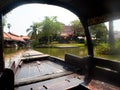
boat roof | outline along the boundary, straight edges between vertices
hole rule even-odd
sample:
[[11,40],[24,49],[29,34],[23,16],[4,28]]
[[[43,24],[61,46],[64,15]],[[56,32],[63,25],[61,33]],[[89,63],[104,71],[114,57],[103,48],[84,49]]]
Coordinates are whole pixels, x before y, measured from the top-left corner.
[[120,0],[0,0],[0,13],[4,14],[3,15],[7,13],[11,10],[23,4],[34,3],[38,3],[54,5],[60,6],[65,8],[71,11],[77,15],[80,19],[82,23],[88,25],[88,26],[91,25],[100,23],[110,20],[114,19],[118,19],[120,16]]

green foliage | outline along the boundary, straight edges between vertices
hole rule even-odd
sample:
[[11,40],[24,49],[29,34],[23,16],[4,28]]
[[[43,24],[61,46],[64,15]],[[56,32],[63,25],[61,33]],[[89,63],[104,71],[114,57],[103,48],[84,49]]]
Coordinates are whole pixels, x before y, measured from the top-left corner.
[[44,43],[48,44],[52,43],[50,42],[53,41],[54,37],[60,36],[59,35],[60,33],[63,28],[63,25],[59,22],[57,21],[57,17],[56,16],[50,17],[46,16],[44,20],[41,22],[33,23],[33,25],[29,26],[31,27],[26,30],[28,33],[29,31],[28,36],[31,36],[32,39],[34,40],[34,39],[38,41],[40,41],[40,43]]
[[5,16],[4,15],[3,20],[2,26],[5,27],[7,22],[6,20],[7,16]]
[[39,23],[32,23],[34,24],[30,26],[26,31],[26,32],[30,32],[28,34],[29,37],[30,35],[31,39],[34,39],[32,40],[37,39],[38,41],[38,31],[39,33],[38,29]]
[[42,25],[42,30],[44,34],[44,35],[49,36],[55,35],[60,33],[60,32],[63,28],[62,24],[61,23],[57,21],[57,17],[55,16],[51,17],[47,17],[46,15],[45,20],[44,19],[42,23],[41,21]]
[[105,25],[106,24],[100,23],[102,24],[98,24],[96,25],[90,26],[90,29],[91,35],[95,37],[96,39],[96,41],[97,43],[106,42],[107,40],[108,31]]
[[78,36],[85,35],[83,26],[82,25],[80,21],[79,20],[75,20],[71,22],[71,24],[76,36]]
[[33,40],[31,44],[33,46],[31,47],[35,47],[39,44],[38,40]]
[[107,43],[103,43],[99,44],[100,45],[96,47],[96,52],[100,54],[109,55],[116,55],[120,54],[120,46],[119,48],[120,44],[118,41],[115,45],[115,47],[111,48],[111,45]]

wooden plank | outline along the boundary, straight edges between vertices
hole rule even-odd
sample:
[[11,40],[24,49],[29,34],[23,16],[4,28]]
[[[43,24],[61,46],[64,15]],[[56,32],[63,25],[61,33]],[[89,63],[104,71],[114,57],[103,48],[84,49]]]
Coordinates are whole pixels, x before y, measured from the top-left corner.
[[24,56],[37,55],[43,54],[43,53],[33,50],[29,49],[31,50],[24,51],[26,52],[22,55]]
[[68,68],[68,65],[64,63],[55,62],[49,61],[47,61],[47,63],[48,65],[53,66],[58,69],[65,70],[65,68]]
[[57,63],[53,63],[53,61],[51,66],[50,61],[46,60],[42,60],[44,61],[35,61],[28,63],[22,63],[24,64],[20,67],[18,69],[16,73],[16,79],[24,78],[28,77],[37,76],[41,76],[55,73],[59,73],[67,70],[65,68],[64,69],[62,65],[61,68],[58,68],[56,67]]
[[94,80],[90,80],[92,81],[88,84],[87,88],[88,86],[90,89],[91,90],[120,90],[120,87],[116,86],[112,84],[107,83],[102,81],[93,79]]
[[29,67],[29,65],[24,64],[26,65],[23,64],[21,68],[18,68],[17,72],[15,74],[15,79],[23,78],[28,77],[29,74],[28,73],[29,69],[28,71]]
[[82,58],[75,55],[69,54],[65,54],[65,61],[66,63],[79,68],[84,69],[86,64],[87,64],[88,60],[88,58]]
[[27,59],[28,60],[40,58],[49,57],[51,55],[46,54],[43,54],[39,55],[34,55],[26,56],[21,58],[22,60],[26,60]]
[[32,77],[28,78],[22,79],[15,81],[15,86],[20,86],[29,84],[41,81],[43,81],[55,78],[67,75],[71,74],[73,73],[69,71],[65,71],[67,72],[64,72],[53,74],[41,76]]
[[20,67],[18,69],[16,73],[16,79],[24,78],[34,76],[38,76],[40,74],[37,63],[26,63],[28,64],[24,64]]
[[[60,80],[56,80],[56,82],[53,82],[49,83],[51,84],[47,83],[44,85],[47,89],[52,90],[65,90],[76,86],[83,82],[83,80],[80,80],[76,78],[70,78],[68,79]],[[42,89],[42,88],[41,87],[41,89]]]
[[94,58],[95,64],[96,66],[100,66],[101,67],[110,69],[116,71],[120,73],[120,62],[116,61],[112,61],[99,58]]
[[110,70],[106,70],[106,69],[100,67],[96,67],[94,70],[94,77],[92,77],[96,80],[97,80],[101,81],[106,82],[113,85],[120,86],[120,74],[116,72],[111,72]]
[[50,90],[65,90],[72,87],[76,86],[84,82],[83,77],[84,79],[84,77],[78,74],[71,74],[69,75],[63,76],[61,77],[48,80],[35,83],[23,86],[18,87],[17,86],[15,90],[31,90],[29,89],[34,90],[47,90],[45,89]]

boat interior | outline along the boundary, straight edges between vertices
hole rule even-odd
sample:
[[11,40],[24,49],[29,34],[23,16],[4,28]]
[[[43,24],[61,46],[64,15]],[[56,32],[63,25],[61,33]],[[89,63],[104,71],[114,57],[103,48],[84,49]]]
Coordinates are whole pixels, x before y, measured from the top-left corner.
[[[69,89],[78,85],[81,83],[83,83],[84,76],[82,75],[77,74],[79,69],[80,68],[76,68],[68,64],[67,64],[61,60],[54,57],[48,56],[39,55],[42,57],[34,58],[34,57],[31,59],[32,58],[22,59],[22,63],[21,63],[16,71],[15,78],[15,90],[24,90],[33,88],[31,89],[36,90],[47,90],[45,89],[54,90],[62,90]],[[88,89],[86,88],[85,88],[86,90]]]
[[[99,90],[120,90],[120,62],[116,61],[113,61],[101,58],[98,58],[94,56],[94,50],[92,41],[89,30],[89,26],[107,21],[118,19],[120,18],[120,0],[68,0],[0,0],[0,90]],[[41,54],[35,53],[30,55],[30,54],[27,55],[22,58],[18,65],[12,64],[10,69],[6,68],[5,67],[4,57],[3,53],[4,49],[3,40],[3,35],[2,16],[4,15],[13,9],[21,5],[25,4],[29,4],[30,3],[40,3],[44,4],[55,5],[66,8],[67,9],[71,11],[78,16],[85,30],[85,34],[87,42],[88,56],[82,58],[74,55],[68,54],[65,55],[65,59],[64,61],[58,58],[52,56]]]

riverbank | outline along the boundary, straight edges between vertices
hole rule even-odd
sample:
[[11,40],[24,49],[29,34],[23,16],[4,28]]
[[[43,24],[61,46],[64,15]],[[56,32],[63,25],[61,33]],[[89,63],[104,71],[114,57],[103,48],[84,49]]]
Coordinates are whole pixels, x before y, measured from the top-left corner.
[[74,43],[76,44],[71,43],[67,44],[52,44],[54,43],[48,45],[46,44],[42,44],[35,47],[36,48],[53,48],[66,47],[84,47],[85,45],[86,44],[82,44]]

